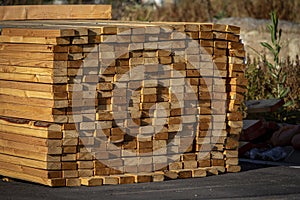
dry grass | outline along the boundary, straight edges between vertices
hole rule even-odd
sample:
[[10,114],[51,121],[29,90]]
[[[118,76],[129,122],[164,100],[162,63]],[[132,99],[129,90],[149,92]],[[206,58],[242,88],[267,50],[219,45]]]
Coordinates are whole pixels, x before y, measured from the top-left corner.
[[[289,94],[284,98],[285,102],[292,101],[293,105],[280,110],[280,112],[271,114],[273,120],[284,121],[289,123],[300,124],[300,59],[297,55],[296,58],[290,59],[289,57],[285,58],[282,58],[281,63],[282,70],[288,75],[286,81],[285,86],[290,88]],[[262,60],[256,59],[251,60],[247,58],[247,66],[245,74],[248,80],[248,85],[247,87],[248,91],[245,95],[246,100],[251,100],[268,99],[273,87],[276,83],[270,83],[271,76],[267,66],[266,66]]]
[[223,11],[225,17],[249,17],[263,19],[269,19],[269,13],[272,11],[276,11],[279,19],[297,22],[300,22],[300,17],[298,13],[300,9],[300,0],[221,0],[223,1],[217,0],[211,0],[211,4],[213,5],[213,10],[214,14],[222,13]]
[[[252,60],[248,58],[247,61],[247,65],[246,76],[248,79],[248,93],[246,97],[247,100],[254,99],[263,99],[268,97],[271,92],[272,86],[269,82],[270,78],[270,74],[268,68],[262,60],[256,59]],[[282,59],[281,64],[282,70],[288,74],[285,86],[290,88],[291,92],[288,95],[286,100],[290,100],[294,101],[294,108],[300,108],[299,102],[300,98],[300,59],[297,55],[296,58],[292,59],[288,57],[284,59]]]
[[295,60],[292,60],[288,57],[283,63],[283,71],[287,73],[288,74],[286,83],[287,87],[291,88],[291,92],[289,93],[288,98],[294,101],[295,101],[295,107],[296,107],[300,108],[300,66],[300,60],[299,56],[296,56]]
[[300,9],[300,0],[195,0],[178,0],[176,4],[164,6],[166,7],[157,8],[149,6],[142,6],[131,1],[127,4],[120,0],[110,0],[114,8],[113,13],[114,19],[129,20],[159,21],[189,21],[206,22],[211,21],[215,18],[232,17],[247,17],[263,19],[269,19],[269,13],[274,10],[277,11],[280,20],[287,20],[300,23],[300,16],[298,13]]

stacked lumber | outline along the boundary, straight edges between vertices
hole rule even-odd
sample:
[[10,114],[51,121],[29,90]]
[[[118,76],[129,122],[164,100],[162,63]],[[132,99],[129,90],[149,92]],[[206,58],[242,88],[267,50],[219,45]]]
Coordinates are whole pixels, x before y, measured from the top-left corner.
[[239,109],[242,102],[246,83],[243,60],[245,53],[239,38],[239,28],[229,25],[190,23],[155,23],[104,21],[58,21],[16,21],[2,22],[2,30],[0,40],[0,174],[52,186],[68,186],[137,183],[142,182],[161,181],[169,179],[198,177],[227,172],[236,172],[240,170],[238,163],[238,141],[242,126],[242,115]]

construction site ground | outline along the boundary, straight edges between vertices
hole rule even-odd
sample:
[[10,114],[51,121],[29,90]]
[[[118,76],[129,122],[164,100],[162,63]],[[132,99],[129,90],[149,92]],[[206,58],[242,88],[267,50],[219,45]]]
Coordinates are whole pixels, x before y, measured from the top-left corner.
[[241,162],[242,171],[238,173],[231,173],[201,178],[180,179],[161,182],[144,183],[120,185],[111,185],[92,187],[67,187],[53,188],[27,182],[23,182],[16,180],[6,181],[0,181],[0,199],[4,200],[9,199],[35,200],[42,199],[82,199],[103,199],[107,200],[112,199],[114,200],[119,199],[162,199],[166,200],[183,199],[261,199],[300,199],[300,166],[278,166],[245,162]]

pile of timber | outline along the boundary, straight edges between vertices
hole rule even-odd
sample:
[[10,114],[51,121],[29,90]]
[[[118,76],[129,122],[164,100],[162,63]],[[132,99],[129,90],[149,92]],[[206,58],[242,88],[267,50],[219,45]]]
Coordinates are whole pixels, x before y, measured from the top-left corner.
[[237,172],[241,169],[238,163],[238,141],[242,126],[242,114],[239,110],[247,82],[244,76],[244,50],[239,38],[239,27],[227,25],[192,23],[155,23],[104,21],[77,21],[42,20],[38,21],[13,21],[1,22],[0,51],[0,175],[7,176],[51,186],[68,186],[114,184],[159,181],[169,179],[199,177],[226,172]]

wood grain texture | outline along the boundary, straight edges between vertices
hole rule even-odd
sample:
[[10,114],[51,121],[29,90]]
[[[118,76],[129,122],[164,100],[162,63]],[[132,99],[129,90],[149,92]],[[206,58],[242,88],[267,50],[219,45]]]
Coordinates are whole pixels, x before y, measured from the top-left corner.
[[16,6],[0,6],[0,20],[28,20],[51,19],[111,19],[111,5],[20,5]]

